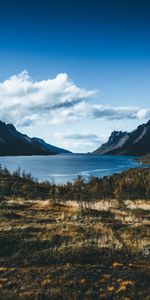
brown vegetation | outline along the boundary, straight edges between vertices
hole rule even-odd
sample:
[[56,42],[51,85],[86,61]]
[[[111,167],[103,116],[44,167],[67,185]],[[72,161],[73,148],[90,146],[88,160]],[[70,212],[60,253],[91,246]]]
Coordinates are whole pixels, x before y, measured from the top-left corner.
[[146,154],[148,155],[145,155],[139,158],[138,161],[143,164],[148,164],[149,166],[150,162],[150,154]]
[[80,176],[73,182],[69,182],[64,185],[56,185],[47,181],[40,183],[31,176],[31,174],[27,174],[23,171],[18,168],[18,170],[12,174],[6,169],[0,169],[0,198],[7,197],[21,197],[25,199],[51,199],[55,202],[71,200],[75,200],[82,204],[84,201],[87,206],[91,202],[98,201],[101,199],[117,199],[121,201],[125,199],[150,199],[150,168],[137,168],[128,170],[123,172],[119,174],[116,174],[102,178],[93,177],[87,182]]
[[61,203],[53,205],[51,201],[47,200],[44,201],[16,199],[18,200],[6,199],[0,203],[1,212],[0,237],[0,284],[1,290],[0,295],[0,299],[62,299],[66,300],[75,299],[84,299],[88,300],[97,299],[149,299],[150,290],[149,289],[149,232],[148,228],[149,224],[149,202],[144,200],[134,201],[134,208],[131,201],[124,201],[124,209],[120,208],[118,200],[112,201],[112,206],[107,205],[109,201],[104,201],[102,206],[99,202],[88,208],[81,207],[74,202],[70,205]]
[[19,169],[12,174],[6,169],[0,169],[0,216],[1,220],[0,227],[0,299],[22,300],[31,299],[54,299],[67,300],[74,299],[78,300],[109,299],[143,299],[148,300],[150,292],[149,285],[150,256],[149,231],[150,206],[149,202],[150,184],[150,169],[134,169],[101,179],[93,178],[86,183],[80,176],[75,182],[60,186],[46,182],[40,183],[32,178],[31,174],[26,174]]

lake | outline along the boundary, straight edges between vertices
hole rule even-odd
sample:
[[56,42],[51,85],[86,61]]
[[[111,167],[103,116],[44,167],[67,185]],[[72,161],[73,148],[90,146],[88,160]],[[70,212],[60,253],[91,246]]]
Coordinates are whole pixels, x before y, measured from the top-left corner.
[[48,156],[26,156],[0,157],[0,162],[2,166],[6,166],[10,171],[14,171],[19,167],[27,172],[31,172],[33,176],[39,179],[39,181],[49,180],[50,182],[62,184],[66,183],[68,181],[72,181],[79,175],[80,175],[87,179],[93,176],[101,177],[109,175],[120,172],[127,169],[136,167],[140,166],[134,157],[124,156],[106,156],[87,154],[60,154],[62,155]]

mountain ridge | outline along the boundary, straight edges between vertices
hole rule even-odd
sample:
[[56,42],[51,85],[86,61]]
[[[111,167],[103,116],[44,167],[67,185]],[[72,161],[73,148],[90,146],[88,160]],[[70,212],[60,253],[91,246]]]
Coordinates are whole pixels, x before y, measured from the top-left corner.
[[150,153],[150,119],[147,123],[140,125],[134,130],[132,132],[122,131],[113,131],[110,136],[107,142],[103,144],[97,149],[92,153],[96,154],[100,154],[107,155],[105,154],[112,155],[125,155],[142,156],[147,154]]
[[4,122],[0,121],[0,156],[6,156],[11,155],[9,156],[26,155],[24,156],[31,155],[54,155],[62,153],[70,153],[69,151],[52,145],[47,143],[43,140],[39,138],[35,137],[32,137],[32,138],[25,134],[23,134],[18,131],[17,130],[13,124],[7,124]]

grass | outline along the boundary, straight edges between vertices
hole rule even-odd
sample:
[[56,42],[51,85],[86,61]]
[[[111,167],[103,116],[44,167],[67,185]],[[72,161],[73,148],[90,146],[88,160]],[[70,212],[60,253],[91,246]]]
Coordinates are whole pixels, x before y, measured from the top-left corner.
[[1,220],[0,227],[0,299],[43,299],[85,300],[102,299],[122,299],[126,300],[131,299],[149,299],[150,292],[149,281],[150,283],[149,245],[150,205],[148,200],[134,200],[134,204],[130,201],[125,201],[124,206],[120,208],[118,201],[100,201],[81,211],[75,202],[58,203],[53,206],[50,201],[44,201],[36,200],[28,201],[21,199],[14,200],[10,199],[6,199],[0,203],[0,216]]

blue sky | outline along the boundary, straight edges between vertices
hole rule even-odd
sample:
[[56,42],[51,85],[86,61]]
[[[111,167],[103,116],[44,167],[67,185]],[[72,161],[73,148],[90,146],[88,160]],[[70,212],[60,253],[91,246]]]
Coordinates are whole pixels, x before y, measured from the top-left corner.
[[29,1],[5,0],[0,5],[0,100],[1,109],[0,117],[3,121],[15,123],[18,129],[32,136],[39,136],[44,138],[49,142],[62,147],[66,147],[75,152],[91,151],[98,147],[100,143],[106,140],[112,130],[132,130],[138,125],[147,121],[150,117],[149,105],[150,101],[150,4],[148,0],[138,1],[95,0],[91,1],[77,0]]

